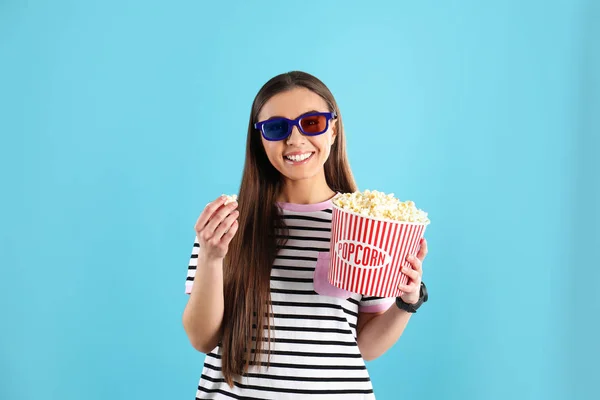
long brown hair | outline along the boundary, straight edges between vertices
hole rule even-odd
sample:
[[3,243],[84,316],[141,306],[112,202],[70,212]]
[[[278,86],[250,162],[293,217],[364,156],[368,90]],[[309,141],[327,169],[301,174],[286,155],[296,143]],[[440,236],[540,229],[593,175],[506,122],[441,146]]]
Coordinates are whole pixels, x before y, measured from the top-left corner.
[[[250,364],[259,365],[263,363],[260,354],[270,353],[271,313],[270,278],[272,266],[280,244],[276,238],[276,230],[285,229],[276,200],[282,185],[281,175],[270,162],[263,147],[260,133],[254,127],[262,107],[274,95],[298,87],[309,89],[325,100],[331,112],[335,111],[338,116],[336,128],[337,136],[324,167],[327,185],[334,191],[343,193],[356,191],[356,185],[347,159],[345,138],[341,115],[331,91],[317,78],[304,72],[294,71],[279,75],[269,80],[258,92],[252,105],[248,129],[245,162],[239,195],[239,230],[230,244],[224,264],[224,311],[221,346],[222,350],[222,372],[227,383],[232,387],[235,378],[247,371]],[[264,342],[270,343],[268,350],[264,352]],[[267,336],[263,334],[267,327]]]

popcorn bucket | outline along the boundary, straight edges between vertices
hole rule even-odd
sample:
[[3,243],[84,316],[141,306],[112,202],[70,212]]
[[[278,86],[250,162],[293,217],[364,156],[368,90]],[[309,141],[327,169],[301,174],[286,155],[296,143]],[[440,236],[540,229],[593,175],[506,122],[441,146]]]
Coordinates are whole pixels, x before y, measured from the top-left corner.
[[328,281],[333,285],[344,290],[369,296],[386,297],[397,297],[403,293],[397,288],[399,283],[406,284],[408,280],[407,276],[401,272],[403,266],[412,267],[406,259],[408,255],[416,255],[419,249],[419,243],[424,234],[426,225],[422,223],[401,222],[364,216],[357,213],[341,209],[334,204],[332,216],[332,227],[330,247],[331,261],[328,273]]

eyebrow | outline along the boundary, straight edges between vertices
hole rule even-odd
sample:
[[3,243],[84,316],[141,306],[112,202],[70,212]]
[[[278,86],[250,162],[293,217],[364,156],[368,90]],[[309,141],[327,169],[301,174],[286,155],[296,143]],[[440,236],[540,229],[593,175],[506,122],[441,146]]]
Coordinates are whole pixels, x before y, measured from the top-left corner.
[[[301,114],[297,117],[296,118],[303,116],[307,114],[314,113],[327,112],[329,111],[321,111],[315,110],[312,110],[305,112]],[[267,119],[268,120],[279,118],[285,118],[287,117],[279,116],[278,114]]]

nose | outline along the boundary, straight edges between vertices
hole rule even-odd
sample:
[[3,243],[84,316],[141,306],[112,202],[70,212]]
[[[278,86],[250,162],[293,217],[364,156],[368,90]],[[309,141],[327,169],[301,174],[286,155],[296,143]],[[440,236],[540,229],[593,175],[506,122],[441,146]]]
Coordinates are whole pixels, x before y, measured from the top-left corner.
[[290,145],[300,145],[304,143],[306,139],[306,138],[299,130],[297,126],[294,126],[290,135],[286,140],[287,144]]

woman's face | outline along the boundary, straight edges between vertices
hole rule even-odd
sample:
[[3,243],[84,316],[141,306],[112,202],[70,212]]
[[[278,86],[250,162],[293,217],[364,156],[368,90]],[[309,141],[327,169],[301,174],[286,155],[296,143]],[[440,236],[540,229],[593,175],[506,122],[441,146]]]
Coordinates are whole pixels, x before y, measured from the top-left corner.
[[[304,136],[295,125],[288,138],[278,141],[270,141],[261,136],[263,145],[271,164],[286,178],[293,181],[308,179],[320,179],[324,174],[324,165],[328,158],[336,136],[336,120],[332,119],[326,132],[316,136]],[[304,114],[311,112],[330,112],[324,99],[310,90],[303,88],[295,88],[276,95],[269,99],[262,108],[258,116],[258,122],[275,117],[284,117],[293,120]]]

